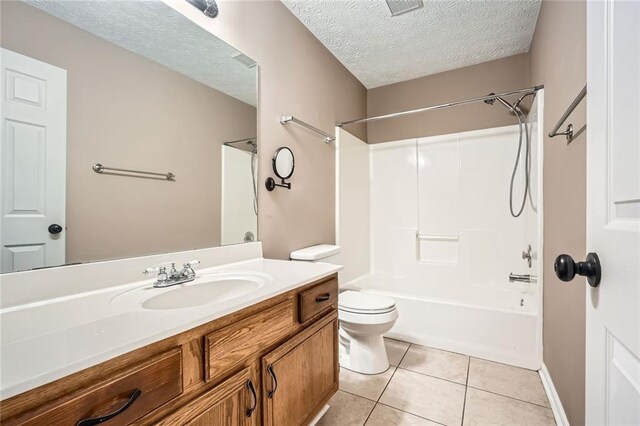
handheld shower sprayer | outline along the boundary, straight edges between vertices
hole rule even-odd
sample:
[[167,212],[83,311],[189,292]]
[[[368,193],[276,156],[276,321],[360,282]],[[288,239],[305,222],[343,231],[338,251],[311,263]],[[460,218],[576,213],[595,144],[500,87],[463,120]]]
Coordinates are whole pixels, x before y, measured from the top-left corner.
[[[528,197],[532,207],[535,211],[530,188],[531,152],[530,139],[525,118],[525,112],[521,109],[520,105],[524,98],[529,95],[533,95],[533,93],[526,93],[519,98],[513,105],[499,96],[485,100],[485,104],[492,105],[497,100],[518,118],[519,130],[519,141],[516,158],[510,182],[509,201],[510,214],[515,218],[519,217],[524,210],[527,198]],[[514,210],[513,201],[514,183],[519,165],[523,142],[525,143],[524,176],[525,186],[521,205],[517,212]],[[495,95],[495,93],[491,93],[487,96]],[[523,132],[525,136],[523,141]]]

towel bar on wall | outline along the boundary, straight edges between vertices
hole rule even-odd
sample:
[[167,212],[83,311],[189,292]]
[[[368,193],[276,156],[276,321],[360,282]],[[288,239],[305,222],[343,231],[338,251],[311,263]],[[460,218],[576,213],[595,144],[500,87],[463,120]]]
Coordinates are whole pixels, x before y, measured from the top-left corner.
[[312,131],[324,137],[324,140],[327,144],[335,141],[335,137],[303,121],[298,119],[293,116],[282,116],[280,119],[280,123],[284,125],[290,122],[295,123]]
[[587,87],[586,84],[583,88],[566,110],[557,123],[548,135],[548,136],[552,138],[556,136],[563,135],[567,138],[567,142],[571,142],[574,136],[574,132],[573,125],[569,124],[564,132],[558,132],[559,129],[582,100],[586,96],[587,92]]
[[162,173],[150,172],[128,169],[116,168],[103,166],[101,163],[95,163],[92,167],[92,169],[95,173],[102,174],[104,173],[124,176],[135,177],[141,177],[153,179],[157,179],[171,181],[175,181],[175,175],[170,172],[166,173]]

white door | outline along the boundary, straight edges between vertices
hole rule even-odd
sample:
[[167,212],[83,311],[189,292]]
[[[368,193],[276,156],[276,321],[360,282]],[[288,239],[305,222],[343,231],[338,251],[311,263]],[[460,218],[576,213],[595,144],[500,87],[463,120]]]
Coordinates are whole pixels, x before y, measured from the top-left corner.
[[65,260],[65,185],[66,163],[66,71],[48,64],[2,48],[1,57],[1,87],[0,92],[2,97],[0,163],[0,213],[0,249],[1,273],[10,272],[40,267],[63,264]]
[[591,425],[640,425],[640,1],[596,1],[588,2],[587,17],[587,145],[587,244],[589,252],[597,252],[602,266],[602,279],[598,288],[589,288],[587,293],[586,420]]

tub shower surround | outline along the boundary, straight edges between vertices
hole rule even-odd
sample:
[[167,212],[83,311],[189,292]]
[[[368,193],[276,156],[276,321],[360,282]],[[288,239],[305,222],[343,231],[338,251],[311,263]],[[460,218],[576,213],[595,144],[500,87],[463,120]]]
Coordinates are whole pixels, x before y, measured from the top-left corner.
[[[368,174],[368,188],[360,188],[369,198],[369,243],[367,248],[344,229],[340,244],[348,251],[358,250],[370,253],[370,270],[343,284],[363,291],[394,297],[400,317],[388,336],[415,343],[462,353],[532,369],[539,369],[542,361],[541,322],[541,266],[537,260],[542,248],[541,187],[542,145],[538,130],[541,126],[538,113],[543,95],[541,90],[528,117],[531,146],[531,196],[521,217],[513,219],[509,212],[509,182],[518,146],[519,129],[517,125],[446,135],[368,145],[368,169],[361,166],[362,156],[355,158],[353,148],[340,158],[340,171],[353,163]],[[524,178],[521,173],[524,159],[524,144],[515,183],[514,204],[523,198]],[[353,215],[349,201],[342,200],[337,220],[348,222],[349,215]],[[533,276],[531,282],[508,282],[509,273]],[[521,254],[532,246],[532,263],[530,268]],[[353,276],[350,265],[345,265],[344,275]],[[339,193],[350,183],[339,181]]]

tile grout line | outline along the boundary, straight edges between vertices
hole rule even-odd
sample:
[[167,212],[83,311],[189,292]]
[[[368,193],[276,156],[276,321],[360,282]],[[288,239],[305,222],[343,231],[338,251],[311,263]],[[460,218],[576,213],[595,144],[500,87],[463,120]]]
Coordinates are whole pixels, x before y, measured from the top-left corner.
[[384,406],[403,413],[426,420],[430,422],[445,426],[447,426],[444,424],[436,421],[426,417],[410,412],[392,406],[381,402],[377,402],[376,406],[379,405]]
[[464,426],[464,418],[466,406],[466,402],[468,387],[469,378],[470,370],[470,365],[471,357],[469,357],[468,360],[467,372],[466,376],[465,387],[465,391],[464,395],[462,412],[461,425]]
[[551,407],[528,401],[507,395],[484,389],[473,386],[467,386],[469,387],[476,390],[483,392],[489,393],[495,395],[510,399],[524,403],[547,409],[551,410]]
[[376,401],[371,411],[368,415],[363,424],[363,426],[368,422],[371,415],[375,409],[379,402],[382,396],[386,390],[398,369],[402,361],[405,357],[412,345],[413,344],[409,344],[403,355],[394,368],[394,370],[392,374]]
[[375,406],[376,400],[371,399],[354,393],[352,392],[346,391],[342,389],[338,389],[338,391],[349,394],[350,395],[355,396],[359,398],[364,399],[370,402],[373,402]]
[[440,377],[433,375],[412,370],[406,368],[398,367],[398,369],[401,369],[408,372],[417,374],[428,377],[437,379],[461,386],[466,386],[465,384]]

